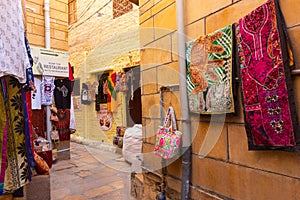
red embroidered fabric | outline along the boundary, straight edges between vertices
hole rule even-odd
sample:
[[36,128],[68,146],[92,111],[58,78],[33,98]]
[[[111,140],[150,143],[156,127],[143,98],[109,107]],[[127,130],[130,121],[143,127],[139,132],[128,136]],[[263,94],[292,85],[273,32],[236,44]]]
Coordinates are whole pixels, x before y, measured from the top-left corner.
[[289,66],[285,65],[284,61],[288,60],[284,57],[283,40],[281,37],[281,33],[279,29],[284,27],[278,24],[278,11],[273,0],[271,0],[256,9],[246,16],[239,20],[236,26],[237,41],[240,66],[240,70],[245,118],[245,122],[248,139],[249,150],[260,149],[260,147],[287,147],[296,145],[294,134],[293,121],[291,113],[291,105],[289,93],[290,90],[288,82],[290,78],[289,70]]

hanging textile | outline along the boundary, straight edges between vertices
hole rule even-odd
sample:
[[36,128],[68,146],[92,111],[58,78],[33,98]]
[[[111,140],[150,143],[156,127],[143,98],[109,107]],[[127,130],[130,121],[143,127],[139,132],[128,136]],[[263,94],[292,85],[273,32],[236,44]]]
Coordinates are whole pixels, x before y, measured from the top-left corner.
[[26,49],[24,38],[24,29],[23,18],[22,5],[21,1],[1,0],[0,7],[0,15],[1,19],[0,34],[0,77],[7,75],[11,75],[18,79],[20,83],[26,83],[26,69],[31,67],[29,61]]
[[33,147],[32,128],[31,118],[32,114],[31,105],[31,91],[27,91],[26,88],[22,88],[21,90],[22,94],[23,112],[24,116],[25,134],[25,149],[27,158],[28,166],[28,178],[30,182],[31,180],[31,168],[32,170],[35,166],[35,163],[33,155],[34,150]]
[[232,26],[230,25],[205,36],[202,36],[195,40],[188,43],[186,52],[187,60],[187,81],[189,102],[190,110],[195,113],[206,114],[235,113],[233,90],[232,86],[233,84],[232,56],[233,36]]
[[[46,116],[45,106],[42,106],[42,109],[38,110],[32,110],[32,125],[36,134],[41,137],[46,138],[45,131],[46,133],[46,118],[43,116]],[[41,117],[42,116],[44,117]]]
[[88,101],[88,94],[89,90],[88,89],[88,85],[84,83],[82,83],[81,96],[81,103],[85,105],[89,105],[91,102]]
[[62,141],[66,141],[70,140],[70,133],[71,135],[70,128],[70,110],[68,109],[59,109],[57,110],[58,122],[53,122],[53,124],[56,128],[57,131],[58,129],[59,135],[59,140]]
[[109,75],[107,80],[108,85],[107,88],[108,86],[107,92],[108,90],[108,110],[114,112],[116,111],[119,104],[117,96],[118,93],[116,91],[116,83],[117,73],[115,72]]
[[55,104],[58,109],[70,109],[71,103],[71,92],[72,94],[71,81],[67,78],[63,79],[58,79],[54,81],[55,86],[54,93]]
[[28,41],[26,36],[26,32],[24,35],[25,45],[27,53],[28,59],[29,59],[30,67],[29,66],[26,70],[26,85],[25,85],[28,90],[33,90],[35,89],[34,82],[34,78],[32,66],[33,66],[33,58],[32,58],[30,49]]
[[54,79],[56,78],[49,76],[43,76],[42,78],[41,89],[41,93],[42,105],[50,105],[52,104],[52,100],[55,87],[54,83]]
[[[245,123],[248,140],[249,150],[262,149],[272,149],[295,146],[297,139],[299,141],[299,131],[296,130],[297,116],[292,93],[289,60],[290,51],[283,17],[277,1],[270,0],[238,21],[236,28],[240,66],[240,73],[242,85],[243,102],[245,117]],[[298,133],[298,138],[294,133]]]
[[41,96],[41,80],[39,78],[35,77],[34,78],[34,87],[35,89],[31,92],[32,94],[31,93],[32,108],[33,110],[40,109],[41,109],[42,105]]
[[[5,113],[5,118],[4,118],[7,123],[5,130],[7,130],[7,143],[6,166],[4,184],[4,193],[11,193],[21,187],[25,185],[28,181],[28,160],[26,152],[25,131],[24,120],[24,111],[22,101],[22,97],[21,90],[22,86],[17,79],[9,76],[1,77],[2,85],[2,94],[0,98],[5,99],[5,101],[0,100],[5,103],[0,105],[4,107],[0,111]],[[3,157],[3,151],[2,152],[2,159]],[[3,149],[3,143],[1,148]]]
[[1,149],[0,147],[1,155],[0,153],[1,159],[1,163],[0,168],[1,166],[0,175],[0,195],[4,194],[3,193],[4,187],[4,182],[6,166],[7,146],[8,123],[7,116],[5,111],[5,107],[7,100],[7,95],[6,97],[7,91],[6,83],[4,78],[1,78],[0,81],[1,79],[0,86],[1,84],[0,97],[0,130],[4,130],[0,132],[0,141],[1,139],[0,145]]

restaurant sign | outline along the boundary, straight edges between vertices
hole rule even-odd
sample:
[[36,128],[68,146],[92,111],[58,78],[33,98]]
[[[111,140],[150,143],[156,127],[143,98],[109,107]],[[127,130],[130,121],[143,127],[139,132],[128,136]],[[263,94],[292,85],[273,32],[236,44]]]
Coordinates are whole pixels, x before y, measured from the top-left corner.
[[44,48],[31,46],[31,54],[33,58],[33,71],[34,75],[43,75],[61,77],[68,77],[69,75],[68,60],[68,53],[66,52],[56,50],[46,49]]

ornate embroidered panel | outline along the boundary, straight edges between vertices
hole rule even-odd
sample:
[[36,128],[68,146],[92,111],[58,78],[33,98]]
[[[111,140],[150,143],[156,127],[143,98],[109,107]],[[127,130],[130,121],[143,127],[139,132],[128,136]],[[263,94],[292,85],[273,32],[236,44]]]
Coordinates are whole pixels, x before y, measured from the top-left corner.
[[189,102],[190,110],[193,112],[203,114],[211,114],[232,113],[235,111],[232,85],[232,38],[233,37],[232,30],[232,24],[226,27],[205,36],[202,36],[195,40],[188,43],[186,52],[187,60],[187,79]]
[[241,76],[245,123],[248,139],[249,149],[265,149],[261,147],[283,147],[296,145],[294,134],[293,124],[296,120],[292,113],[295,109],[292,102],[293,100],[289,94],[291,88],[289,84],[290,78],[289,67],[287,62],[287,47],[285,47],[286,41],[283,37],[284,33],[284,23],[279,21],[283,18],[278,14],[281,14],[279,7],[273,0],[270,0],[247,15],[238,21],[236,28],[239,58],[240,64],[240,76]]

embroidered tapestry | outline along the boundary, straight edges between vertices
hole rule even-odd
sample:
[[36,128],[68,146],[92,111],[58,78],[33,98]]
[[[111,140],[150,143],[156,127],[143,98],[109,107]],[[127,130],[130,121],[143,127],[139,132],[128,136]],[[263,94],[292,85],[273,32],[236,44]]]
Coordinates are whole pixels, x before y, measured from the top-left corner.
[[188,43],[186,52],[187,60],[187,82],[189,101],[190,110],[195,113],[206,114],[234,113],[235,112],[232,84],[232,37],[233,39],[232,24],[226,27],[205,36],[202,36],[195,40]]
[[287,36],[284,29],[285,25],[277,2],[270,0],[247,15],[238,21],[236,29],[240,67],[240,74],[241,78],[245,123],[248,140],[249,150],[260,149],[272,149],[281,147],[296,146],[294,131],[296,126],[296,114],[291,91],[290,78],[290,67],[288,62],[288,56],[287,41],[283,35]]

